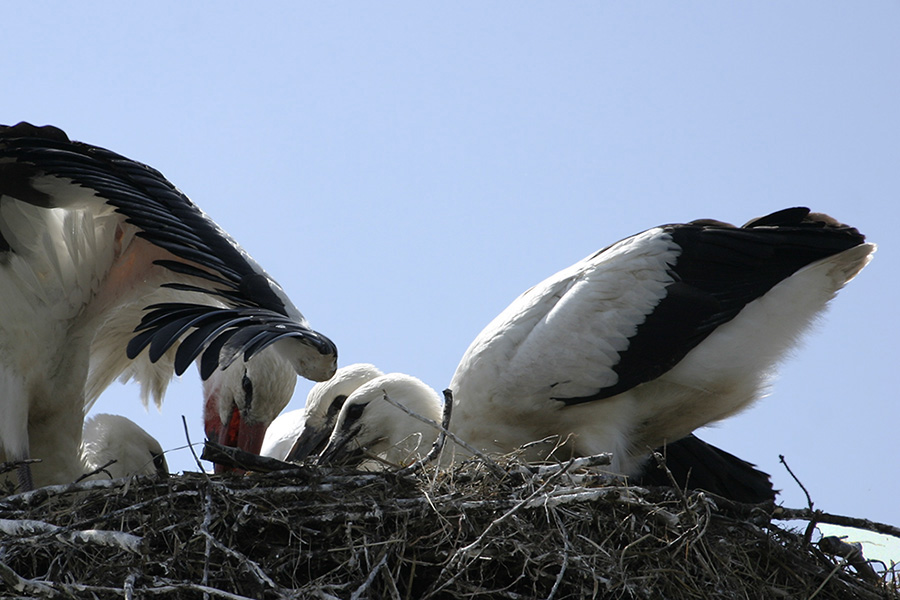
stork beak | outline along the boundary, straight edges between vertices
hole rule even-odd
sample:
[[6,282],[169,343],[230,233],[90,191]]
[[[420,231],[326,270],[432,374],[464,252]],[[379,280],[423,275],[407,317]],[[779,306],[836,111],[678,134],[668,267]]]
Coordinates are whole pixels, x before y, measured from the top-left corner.
[[348,433],[332,437],[328,442],[326,446],[317,457],[316,464],[323,465],[357,464],[363,460],[366,456],[366,451],[355,443],[351,445],[350,441],[354,439],[352,434]]
[[156,472],[158,477],[164,477],[168,476],[169,472],[167,462],[164,454],[160,454],[150,451]]
[[[259,454],[268,424],[260,422],[251,422],[244,419],[235,406],[228,420],[223,426],[207,431],[208,437],[225,446],[234,447],[255,454]],[[232,469],[215,463],[215,473],[237,472],[242,473],[241,469]]]
[[296,462],[303,462],[308,458],[321,452],[326,445],[331,432],[324,428],[316,428],[307,423],[302,430],[291,449],[286,458],[287,461]]
[[344,450],[349,439],[347,436],[340,436],[330,440],[326,446],[319,455],[316,461],[317,465],[323,465],[332,464],[344,454]]

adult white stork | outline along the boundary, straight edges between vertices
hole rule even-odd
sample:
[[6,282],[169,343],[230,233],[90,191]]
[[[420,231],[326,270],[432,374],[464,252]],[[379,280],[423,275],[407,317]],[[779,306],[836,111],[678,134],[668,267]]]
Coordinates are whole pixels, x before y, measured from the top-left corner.
[[[688,435],[696,428],[731,415],[759,397],[779,360],[792,348],[830,299],[868,263],[875,248],[855,229],[804,208],[790,208],[755,220],[740,228],[710,220],[654,228],[605,248],[526,291],[482,331],[464,355],[450,385],[455,397],[451,431],[486,453],[506,453],[527,445],[526,460],[546,460],[555,448],[556,458],[613,452],[613,473],[653,479],[645,470],[649,450],[666,445],[673,463],[699,476],[703,463],[728,465],[737,479],[750,479],[751,488],[769,480],[749,464]],[[548,445],[529,444],[547,437],[557,441]]]
[[[60,129],[23,123],[0,130],[0,442],[6,461],[37,457],[44,461],[34,467],[34,483],[28,469],[18,470],[23,487],[69,480],[80,471],[78,447],[81,439],[90,356],[100,330],[128,343],[105,354],[118,366],[146,352],[146,364],[157,364],[152,387],[185,370],[196,359],[204,381],[236,360],[252,363],[254,356],[269,348],[301,375],[318,381],[331,377],[337,364],[335,344],[311,328],[281,288],[244,250],[156,170],[105,149],[72,141]],[[242,431],[244,415],[233,409],[218,430]],[[258,427],[246,449],[258,450],[262,437]],[[215,376],[242,380],[244,374],[225,371]],[[106,365],[105,380],[119,367]],[[132,375],[147,377],[148,369],[137,369]],[[168,353],[170,361],[157,362]]]
[[126,417],[104,413],[95,415],[86,421],[84,427],[81,457],[86,474],[103,468],[102,472],[92,476],[96,478],[118,478],[134,475],[168,475],[168,468],[164,453],[158,441],[138,425]]
[[[558,457],[613,452],[612,471],[629,476],[639,471],[650,449],[684,438],[695,429],[734,414],[760,397],[776,365],[797,342],[830,299],[868,263],[875,248],[855,229],[804,208],[790,208],[753,220],[740,228],[710,219],[657,227],[615,243],[539,283],[519,297],[477,336],[462,358],[450,385],[454,395],[453,423],[456,434],[485,452],[505,452],[553,435],[568,442],[556,452]],[[531,444],[526,459],[547,459],[548,448]]]

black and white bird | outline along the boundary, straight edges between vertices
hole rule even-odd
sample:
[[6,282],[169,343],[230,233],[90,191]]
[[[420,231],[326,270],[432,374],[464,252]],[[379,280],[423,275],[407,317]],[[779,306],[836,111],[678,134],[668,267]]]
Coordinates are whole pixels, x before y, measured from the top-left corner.
[[[726,418],[746,407],[763,394],[777,364],[792,349],[837,292],[868,263],[875,248],[856,229],[804,208],[790,208],[753,220],[740,228],[710,219],[656,227],[613,244],[541,282],[520,296],[479,334],[462,357],[450,385],[454,395],[454,432],[484,452],[506,452],[534,441],[555,436],[567,442],[556,451],[555,457],[613,452],[612,471],[629,476],[640,471],[651,449],[680,440],[701,426]],[[548,447],[529,445],[526,460],[548,459]]]
[[[172,373],[182,374],[196,359],[202,378],[243,382],[246,372],[229,373],[231,363],[249,365],[268,349],[294,372],[314,380],[327,380],[336,369],[336,348],[332,342],[312,328],[274,280],[246,252],[158,171],[105,149],[70,140],[60,129],[22,124],[0,128],[0,449],[5,461],[39,457],[44,462],[18,470],[22,487],[67,481],[80,472],[79,451],[86,404],[117,376],[136,376],[158,399]],[[221,438],[240,439],[247,415],[229,408],[223,422],[206,426]],[[263,436],[257,426],[245,449],[258,450]],[[255,396],[254,404],[280,403],[272,418],[290,398],[272,400]],[[142,367],[129,371],[129,358],[142,360]]]
[[[751,465],[690,435],[697,428],[732,415],[761,396],[780,359],[795,345],[832,297],[868,263],[875,248],[855,229],[804,208],[790,208],[755,220],[740,228],[710,220],[654,228],[609,246],[527,290],[481,332],[462,358],[450,386],[455,398],[451,431],[485,453],[505,453],[526,447],[524,459],[533,461],[613,452],[613,473],[655,482],[647,461],[651,450],[665,446],[670,467],[692,484],[733,490],[724,494],[739,499],[766,499],[772,493],[768,478]],[[357,437],[356,447],[370,443],[356,432],[335,430],[332,436]],[[364,411],[352,421],[360,432]],[[351,397],[343,407],[360,403]],[[549,444],[532,444],[547,438]]]
[[163,450],[157,440],[137,424],[124,416],[101,413],[93,416],[86,421],[84,426],[81,456],[85,473],[90,473],[100,470],[91,478],[119,478],[134,475],[168,475],[168,467]]

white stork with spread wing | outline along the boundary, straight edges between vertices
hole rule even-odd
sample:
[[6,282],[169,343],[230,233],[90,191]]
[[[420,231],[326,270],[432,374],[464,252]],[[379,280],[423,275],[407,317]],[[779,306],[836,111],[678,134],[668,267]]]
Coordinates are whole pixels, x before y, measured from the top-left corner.
[[[32,470],[18,470],[23,487],[70,480],[81,471],[78,458],[87,393],[94,395],[117,374],[129,375],[127,359],[142,357],[144,367],[130,372],[159,394],[173,371],[181,375],[196,359],[203,380],[222,378],[231,387],[240,388],[255,358],[267,352],[278,356],[270,360],[312,380],[328,380],[336,368],[335,344],[313,329],[272,278],[244,250],[158,171],[105,149],[70,140],[60,129],[22,124],[0,128],[0,449],[5,460],[42,459]],[[255,431],[242,442],[247,450],[258,451],[263,434],[253,421],[257,413],[221,405],[219,422],[206,425],[218,439],[239,439],[241,430],[250,425]],[[274,418],[290,397],[273,399],[258,397],[243,408],[269,403],[281,405],[263,412]],[[90,367],[101,373],[86,393]],[[240,368],[228,369],[236,361]]]

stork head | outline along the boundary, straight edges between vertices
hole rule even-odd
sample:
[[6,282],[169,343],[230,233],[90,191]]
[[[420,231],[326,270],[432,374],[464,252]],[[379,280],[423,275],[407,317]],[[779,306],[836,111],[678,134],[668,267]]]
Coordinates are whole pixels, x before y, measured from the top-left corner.
[[316,384],[309,392],[306,403],[306,418],[304,426],[287,456],[286,460],[299,462],[321,451],[327,442],[343,405],[349,396],[365,383],[383,375],[381,371],[371,364],[359,363],[338,369],[334,376],[328,381]]
[[[255,454],[259,453],[267,427],[288,403],[293,393],[297,377],[293,366],[271,347],[256,354],[248,362],[238,358],[226,368],[217,370],[203,383],[205,401],[204,418],[206,436],[210,440],[226,446],[236,447]],[[216,465],[215,472],[225,472],[226,468]]]
[[321,453],[319,463],[346,463],[358,466],[366,456],[376,455],[390,463],[398,464],[413,461],[427,453],[438,434],[437,427],[424,422],[386,400],[386,396],[415,414],[440,424],[442,414],[441,401],[437,393],[421,381],[408,375],[393,373],[372,380],[358,388],[345,402],[326,447]]
[[119,415],[105,414],[96,414],[85,423],[82,446],[82,460],[86,469],[92,471],[102,468],[107,477],[118,478],[133,475],[168,475],[168,467],[163,451],[159,442],[142,428],[128,418]]

